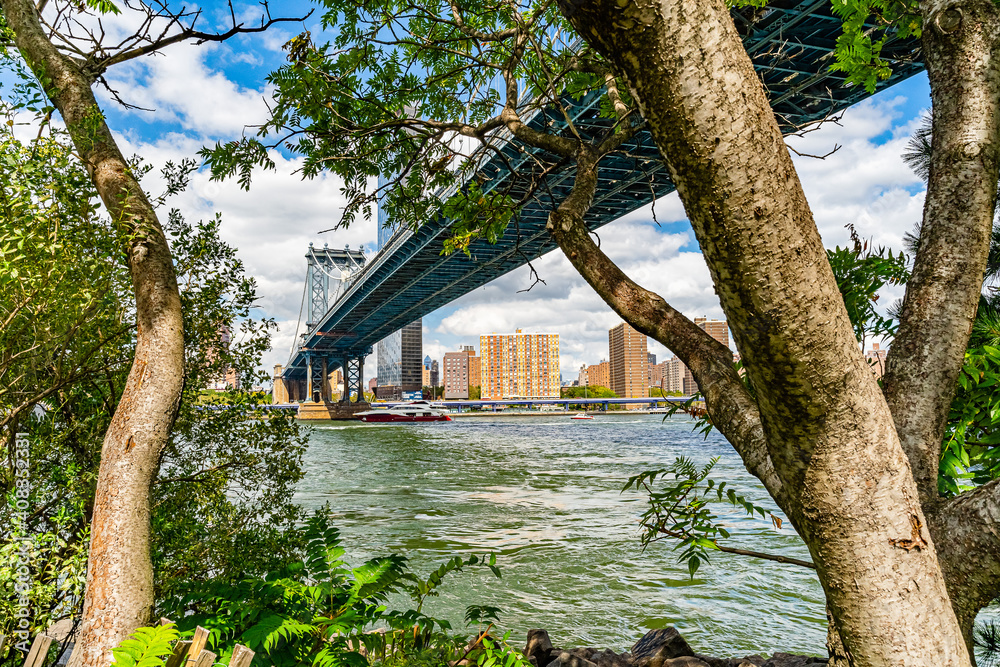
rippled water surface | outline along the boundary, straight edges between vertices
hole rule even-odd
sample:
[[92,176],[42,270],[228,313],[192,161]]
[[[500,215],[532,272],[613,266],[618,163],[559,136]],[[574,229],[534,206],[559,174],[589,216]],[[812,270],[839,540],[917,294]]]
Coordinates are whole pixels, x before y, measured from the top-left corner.
[[[719,554],[691,580],[667,542],[654,544],[643,554],[638,543],[637,518],[644,510],[643,497],[634,492],[620,493],[626,479],[639,471],[667,466],[681,455],[701,464],[719,456],[713,477],[726,481],[757,504],[774,508],[759,482],[746,472],[738,456],[721,436],[693,434],[690,420],[655,416],[600,415],[590,422],[571,421],[567,416],[464,418],[445,423],[390,425],[332,422],[314,425],[297,500],[310,508],[329,503],[345,538],[349,559],[354,565],[369,557],[395,552],[409,557],[413,569],[423,573],[455,554],[495,552],[504,577],[499,581],[478,570],[456,576],[424,610],[461,626],[466,604],[489,604],[503,608],[502,625],[521,637],[529,628],[546,628],[557,645],[597,645],[623,650],[648,629],[676,625],[699,652],[725,656],[778,650],[825,655],[825,618],[821,588],[811,569]],[[809,559],[808,552],[790,527],[780,530],[720,503],[715,508],[734,536],[727,544]]]

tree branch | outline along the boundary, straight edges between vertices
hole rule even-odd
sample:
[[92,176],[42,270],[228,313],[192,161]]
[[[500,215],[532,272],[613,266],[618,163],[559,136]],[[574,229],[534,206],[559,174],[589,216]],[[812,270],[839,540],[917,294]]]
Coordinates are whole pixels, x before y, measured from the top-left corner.
[[689,367],[706,399],[706,406],[713,424],[729,441],[740,455],[749,471],[760,479],[780,508],[786,509],[782,486],[768,454],[757,406],[735,370],[731,351],[669,305],[661,296],[640,286],[625,274],[593,241],[583,219],[592,202],[597,183],[597,159],[588,151],[582,148],[577,157],[576,181],[570,194],[550,216],[547,229],[576,269],[615,312],[636,329],[667,346]]
[[936,504],[927,515],[930,530],[942,569],[945,573],[951,599],[957,614],[970,620],[970,626],[979,610],[1000,596],[1000,480],[995,480],[983,486]]
[[[98,58],[93,61],[98,73],[102,72],[111,66],[153,53],[173,44],[189,40],[196,40],[195,44],[201,44],[207,42],[223,42],[239,34],[246,34],[263,32],[276,24],[286,22],[302,22],[309,18],[315,10],[311,10],[303,17],[286,17],[272,18],[267,12],[266,19],[262,16],[260,25],[253,27],[246,27],[241,23],[236,23],[234,16],[232,28],[223,33],[211,33],[194,30],[194,19],[189,27],[174,35],[157,39],[144,46],[135,48],[104,58]],[[268,4],[264,3],[265,12]],[[195,13],[195,20],[199,14]]]
[[[809,561],[768,553],[723,546],[713,541],[716,549],[721,552],[726,553],[762,559],[785,564],[791,564],[811,569],[816,570],[816,565]],[[674,539],[684,540],[691,536],[676,532],[661,527],[657,529],[659,533],[663,534]]]

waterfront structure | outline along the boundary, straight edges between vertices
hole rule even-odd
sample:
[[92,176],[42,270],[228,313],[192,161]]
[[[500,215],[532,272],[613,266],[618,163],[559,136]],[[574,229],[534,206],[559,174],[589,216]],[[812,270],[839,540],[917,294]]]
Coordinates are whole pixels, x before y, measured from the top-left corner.
[[559,334],[541,333],[526,334],[518,330],[512,334],[485,334],[480,337],[480,373],[481,399],[491,399],[560,397],[559,355]]
[[[305,387],[295,383],[288,383],[283,380],[283,366],[279,364],[274,366],[272,393],[272,403],[279,404],[303,401],[306,397],[300,394],[305,391]],[[341,367],[327,373],[321,384],[322,391],[319,397],[320,401],[337,401],[342,399],[345,387],[344,375]]]
[[[469,399],[473,367],[473,360],[477,359],[474,348],[466,345],[460,352],[449,352],[444,355],[443,364],[444,399]],[[475,368],[478,370],[478,363]]]
[[623,398],[641,398],[648,397],[649,361],[646,336],[624,322],[609,331],[609,361],[610,389]]

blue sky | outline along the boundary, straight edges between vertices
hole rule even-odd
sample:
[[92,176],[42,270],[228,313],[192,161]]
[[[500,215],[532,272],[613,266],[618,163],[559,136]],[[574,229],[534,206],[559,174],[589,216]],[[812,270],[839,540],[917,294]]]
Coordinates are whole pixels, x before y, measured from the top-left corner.
[[[159,55],[127,63],[108,72],[108,80],[127,102],[152,111],[125,110],[100,92],[108,118],[126,152],[140,154],[153,165],[194,155],[202,146],[236,138],[266,118],[267,74],[283,61],[282,44],[306,28],[318,34],[318,12],[304,23],[281,24],[263,34],[241,36],[225,44],[175,45]],[[847,243],[846,224],[854,224],[862,236],[898,250],[903,235],[920,219],[924,186],[902,162],[900,154],[930,99],[925,75],[918,75],[849,110],[841,121],[789,142],[804,153],[823,154],[839,144],[842,148],[825,160],[796,157],[796,163],[824,242],[830,246]],[[170,201],[191,219],[208,218],[217,210],[223,214],[223,236],[234,245],[259,283],[260,312],[276,319],[282,327],[264,364],[284,363],[293,338],[302,292],[308,242],[374,249],[376,222],[358,223],[349,229],[318,236],[319,231],[333,226],[343,202],[336,179],[326,176],[304,182],[295,174],[297,160],[277,154],[278,171],[259,174],[249,194],[232,182],[212,183],[204,172],[197,174],[189,191]],[[607,357],[607,331],[620,321],[556,251],[534,264],[546,283],[519,294],[531,282],[526,269],[518,270],[424,318],[424,353],[438,359],[463,344],[478,344],[479,333],[521,330],[560,333],[562,353],[561,366],[565,379],[573,379],[581,363],[595,363]],[[657,227],[647,206],[604,228],[601,234],[603,248],[626,272],[689,316],[723,317],[707,271],[676,194],[656,202]],[[224,28],[229,15],[224,2],[205,4],[201,28],[211,25]],[[273,5],[284,16],[305,15],[311,5],[294,0]],[[127,14],[104,22],[110,34],[128,31],[137,19]],[[260,14],[256,4],[248,3],[244,18],[251,21]],[[671,356],[662,346],[652,342],[649,349],[663,359]],[[376,367],[373,358],[365,366],[370,376]],[[889,293],[883,303],[891,302],[902,293]]]

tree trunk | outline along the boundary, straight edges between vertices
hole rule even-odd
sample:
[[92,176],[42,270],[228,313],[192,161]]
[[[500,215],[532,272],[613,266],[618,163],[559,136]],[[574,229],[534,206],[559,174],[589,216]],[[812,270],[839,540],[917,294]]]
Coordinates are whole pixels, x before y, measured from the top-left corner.
[[886,394],[904,450],[909,457],[960,626],[971,653],[973,625],[978,611],[1000,595],[1000,488],[994,483],[946,502],[938,494],[937,478],[940,454],[948,414],[978,304],[994,218],[996,186],[1000,172],[1000,12],[990,0],[926,1],[920,3],[925,28],[922,39],[933,101],[932,157],[919,246],[903,304],[899,330],[887,357]]
[[931,163],[919,245],[901,311],[900,326],[887,358],[886,394],[903,447],[907,451],[925,509],[938,502],[938,469],[945,426],[978,304],[990,242],[1000,161],[1000,14],[991,0],[925,1],[920,3],[924,18],[923,47],[929,75],[933,108],[933,130]]
[[0,0],[7,23],[14,30],[16,46],[64,119],[75,146],[121,236],[135,291],[137,327],[136,353],[123,394],[104,440],[94,505],[83,620],[72,663],[89,667],[106,667],[112,660],[111,650],[135,629],[149,622],[153,603],[152,568],[150,549],[150,488],[179,406],[183,382],[183,334],[181,304],[169,246],[152,207],[114,141],[91,89],[96,76],[56,50],[42,29],[33,3],[26,0]]
[[939,557],[953,605],[966,641],[971,651],[973,626],[978,612],[1000,596],[1000,509],[1000,480],[996,480],[975,490],[937,504],[932,512],[928,512],[929,526],[933,536],[942,536],[938,541]]
[[560,8],[585,39],[623,71],[671,173],[705,257],[752,383],[770,458],[782,486],[789,513],[812,555],[847,652],[855,666],[912,665],[967,667],[970,658],[949,599],[907,460],[895,431],[891,413],[859,349],[819,235],[773,114],[722,0],[601,0],[578,4],[563,0]]

